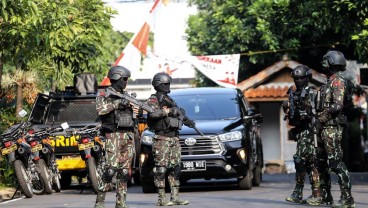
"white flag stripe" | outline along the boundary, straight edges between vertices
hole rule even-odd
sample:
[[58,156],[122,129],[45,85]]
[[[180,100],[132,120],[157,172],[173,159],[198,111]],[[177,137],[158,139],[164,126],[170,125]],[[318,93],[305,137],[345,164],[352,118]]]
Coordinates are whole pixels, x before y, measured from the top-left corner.
[[143,30],[147,23],[149,27],[149,30],[152,30],[152,26],[154,26],[155,16],[158,12],[161,6],[162,2],[162,0],[156,0],[148,15],[146,20],[143,24],[139,31],[136,32],[130,40],[126,47],[124,49],[122,53],[119,57],[115,62],[114,65],[124,66],[132,72],[132,79],[134,79],[134,72],[139,71],[141,67],[141,59],[142,53],[134,44],[133,46],[133,41],[137,39],[138,42],[142,44],[143,43],[144,44],[139,47],[144,51],[146,50],[147,46],[145,39],[147,39],[146,35],[150,34],[148,33],[140,34],[141,30]]

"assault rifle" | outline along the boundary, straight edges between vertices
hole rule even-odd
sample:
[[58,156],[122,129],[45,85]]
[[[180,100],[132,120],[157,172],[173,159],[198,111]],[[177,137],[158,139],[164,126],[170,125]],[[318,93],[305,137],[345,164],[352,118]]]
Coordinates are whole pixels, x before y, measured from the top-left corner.
[[294,97],[292,89],[292,87],[290,87],[287,92],[287,93],[289,96],[289,111],[287,115],[285,115],[284,120],[289,119],[289,121],[293,119],[294,117],[295,111],[294,113],[295,108],[294,103]]
[[150,106],[147,104],[143,102],[138,100],[126,93],[123,94],[110,89],[111,88],[107,88],[106,90],[106,94],[107,96],[112,95],[116,96],[120,98],[128,100],[128,101],[134,105],[135,105],[150,113],[153,113],[154,111],[154,109]]
[[182,108],[178,106],[177,106],[176,102],[169,99],[165,97],[164,96],[165,101],[169,103],[170,105],[171,103],[171,106],[177,107],[179,110],[179,120],[183,121],[185,120],[189,121],[195,125],[192,126],[187,126],[194,129],[198,133],[202,136],[204,136],[204,134],[196,127],[194,121],[193,121],[187,117],[186,113],[185,115],[185,110]]
[[314,136],[314,144],[315,148],[314,153],[316,153],[316,149],[318,146],[317,137],[318,131],[316,125],[317,114],[316,111],[318,107],[320,97],[319,90],[317,93],[313,93],[314,95],[310,101],[312,105],[312,119],[311,117],[312,132]]

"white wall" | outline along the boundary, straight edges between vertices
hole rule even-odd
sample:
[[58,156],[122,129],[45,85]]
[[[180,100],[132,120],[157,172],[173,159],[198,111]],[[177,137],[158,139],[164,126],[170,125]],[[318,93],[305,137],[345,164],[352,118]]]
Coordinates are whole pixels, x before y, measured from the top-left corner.
[[259,102],[258,104],[259,110],[263,117],[263,122],[261,125],[261,136],[263,144],[263,148],[265,164],[269,160],[277,160],[281,159],[281,148],[280,131],[280,127],[279,123],[280,117],[279,112],[280,106],[280,102]]

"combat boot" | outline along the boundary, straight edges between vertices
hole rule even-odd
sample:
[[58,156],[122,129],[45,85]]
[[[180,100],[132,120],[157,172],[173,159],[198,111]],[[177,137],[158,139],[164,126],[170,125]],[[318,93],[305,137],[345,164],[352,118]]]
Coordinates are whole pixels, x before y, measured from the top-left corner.
[[332,196],[330,188],[322,188],[322,200],[321,205],[333,205],[333,196]]
[[302,194],[303,190],[303,185],[296,184],[296,185],[293,192],[289,198],[288,196],[285,200],[290,202],[297,203],[302,203],[303,193]]
[[179,187],[172,187],[171,190],[171,197],[170,201],[175,205],[188,205],[189,203],[189,201],[187,200],[180,200],[178,196],[179,192]]
[[104,192],[100,192],[100,190],[97,194],[96,200],[94,208],[105,208],[104,204],[106,193]]
[[170,206],[174,205],[171,201],[167,201],[166,197],[165,188],[159,188],[157,189],[158,191],[158,201],[156,205],[159,206]]
[[321,204],[322,202],[321,189],[319,188],[312,188],[312,195],[307,198],[306,201],[309,205],[313,206],[317,206]]
[[336,208],[353,208],[355,207],[355,203],[353,198],[351,194],[351,190],[349,189],[342,189],[341,195],[340,199],[337,204],[335,204],[331,207]]
[[128,208],[128,206],[126,204],[126,194],[117,193],[116,198],[116,203],[115,208]]

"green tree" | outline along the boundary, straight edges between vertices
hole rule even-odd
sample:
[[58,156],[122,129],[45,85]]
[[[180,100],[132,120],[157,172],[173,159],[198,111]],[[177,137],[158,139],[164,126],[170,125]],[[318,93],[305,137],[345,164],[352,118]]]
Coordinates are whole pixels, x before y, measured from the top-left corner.
[[[364,48],[357,48],[357,41],[352,41],[352,36],[362,30],[363,22],[368,16],[367,11],[368,5],[367,1],[354,1],[353,6],[349,5],[346,0],[331,0],[319,1],[309,0],[301,2],[294,0],[231,0],[227,1],[217,0],[212,1],[200,0],[191,0],[190,3],[196,5],[199,12],[189,18],[187,31],[189,49],[193,55],[208,55],[238,53],[242,53],[239,74],[239,81],[243,80],[276,61],[280,60],[285,53],[293,59],[309,65],[313,68],[318,70],[323,55],[330,49],[334,48],[342,51],[348,59],[358,59],[362,61],[368,61]],[[203,80],[207,79],[199,76]]]
[[105,50],[103,46],[103,35],[112,28],[110,21],[111,16],[116,12],[109,7],[106,7],[102,0],[81,0],[71,1],[67,0],[59,1],[44,1],[40,6],[40,10],[42,14],[44,21],[42,25],[42,39],[46,46],[47,46],[43,52],[45,56],[49,58],[52,62],[56,64],[58,77],[56,77],[56,84],[50,88],[55,89],[56,85],[60,85],[66,78],[70,80],[70,75],[84,72],[99,71],[107,65],[102,57]]
[[[39,47],[39,43],[40,37],[37,28],[40,22],[42,21],[39,15],[37,6],[34,1],[26,0],[15,0],[13,1],[2,1],[1,8],[1,22],[0,42],[1,46],[0,57],[1,62],[0,66],[1,76],[2,76],[3,63],[10,62],[14,65],[16,71],[26,70],[28,61],[38,55],[37,50]],[[16,114],[23,108],[23,80],[19,79],[16,83],[16,87],[17,91],[16,96]]]

